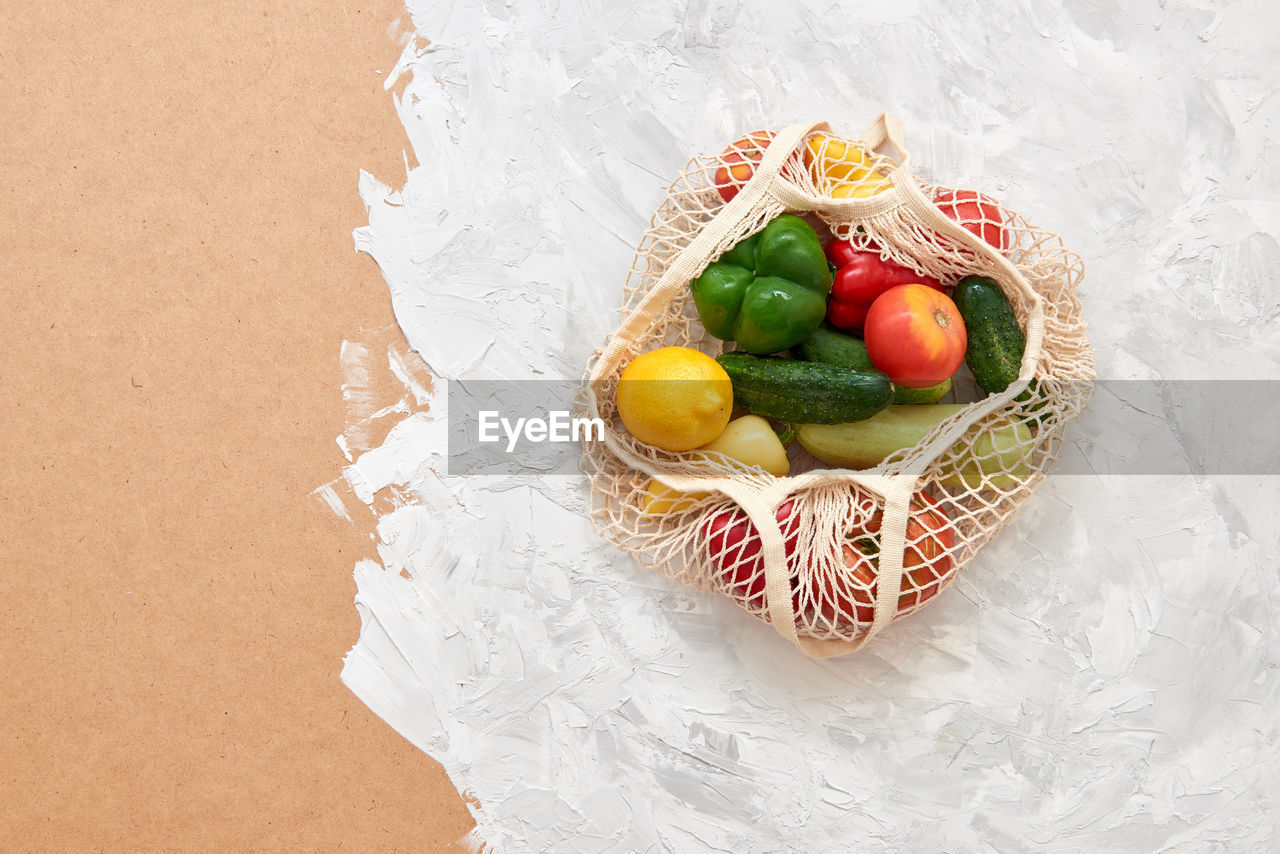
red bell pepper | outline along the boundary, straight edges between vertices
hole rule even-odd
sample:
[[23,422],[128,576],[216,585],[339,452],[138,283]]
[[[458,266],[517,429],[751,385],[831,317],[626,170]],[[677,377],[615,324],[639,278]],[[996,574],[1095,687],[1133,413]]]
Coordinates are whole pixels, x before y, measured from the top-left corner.
[[870,305],[880,294],[900,284],[921,283],[940,291],[944,288],[940,282],[882,257],[876,249],[859,250],[848,241],[836,240],[826,246],[826,256],[836,270],[828,308],[827,320],[835,327],[861,333]]

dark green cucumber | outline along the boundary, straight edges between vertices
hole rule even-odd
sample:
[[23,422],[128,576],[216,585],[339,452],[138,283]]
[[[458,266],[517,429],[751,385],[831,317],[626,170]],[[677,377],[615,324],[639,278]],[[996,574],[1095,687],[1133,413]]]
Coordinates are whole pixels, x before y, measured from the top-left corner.
[[1018,378],[1026,341],[1010,303],[993,279],[980,276],[969,276],[957,282],[952,297],[966,326],[968,342],[965,360],[978,385],[990,394],[1002,392]]
[[804,361],[818,362],[861,371],[876,371],[867,353],[866,345],[861,339],[840,332],[828,326],[824,325],[815,330],[810,336],[793,349],[795,355]]
[[893,398],[893,385],[882,373],[867,371],[855,371],[829,364],[759,356],[735,352],[722,355],[717,359],[733,382],[734,403],[757,415],[781,421],[821,424],[837,424],[865,419],[889,406]]

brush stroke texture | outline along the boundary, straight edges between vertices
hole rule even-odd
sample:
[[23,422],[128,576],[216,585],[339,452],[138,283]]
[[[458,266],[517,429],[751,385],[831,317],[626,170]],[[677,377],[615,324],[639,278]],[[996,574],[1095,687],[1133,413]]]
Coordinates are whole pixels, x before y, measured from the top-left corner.
[[[633,250],[666,186],[692,151],[713,151],[745,131],[819,116],[854,134],[884,108],[902,114],[923,177],[983,189],[1064,236],[1089,264],[1082,295],[1101,378],[1280,378],[1280,164],[1277,160],[1280,7],[1268,2],[1096,2],[867,5],[751,0],[563,3],[410,3],[417,34],[392,77],[409,77],[397,106],[420,163],[398,191],[363,173],[359,187],[370,213],[355,242],[381,265],[401,328],[436,377],[429,412],[412,414],[344,470],[360,502],[391,486],[399,497],[376,521],[378,557],[356,566],[363,631],[342,678],[376,713],[437,760],[475,803],[475,842],[499,851],[991,851],[1256,852],[1280,849],[1274,794],[1280,790],[1280,528],[1275,477],[1053,477],[939,601],[847,660],[808,662],[726,601],[684,590],[641,569],[597,539],[586,519],[583,481],[569,478],[442,478],[444,384],[451,378],[575,377],[613,325]],[[1083,418],[1073,436],[1105,442],[1106,427]],[[353,388],[367,368],[354,348],[343,355]]]

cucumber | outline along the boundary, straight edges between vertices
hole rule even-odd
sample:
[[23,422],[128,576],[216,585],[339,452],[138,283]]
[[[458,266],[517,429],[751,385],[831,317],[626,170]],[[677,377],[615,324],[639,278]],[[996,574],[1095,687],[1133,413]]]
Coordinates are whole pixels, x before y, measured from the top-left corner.
[[969,276],[957,282],[952,297],[966,326],[968,343],[965,360],[978,385],[990,394],[1002,392],[1018,378],[1026,341],[1010,303],[993,279],[980,276]]
[[[803,360],[823,363],[865,372],[877,372],[868,355],[864,340],[823,325],[793,349],[794,355]],[[933,404],[948,394],[952,386],[951,378],[947,378],[936,385],[925,388],[909,388],[894,385],[894,404]]]
[[[964,404],[935,404],[931,405],[894,405],[865,420],[841,424],[801,424],[796,427],[796,436],[802,446],[815,458],[836,466],[858,469],[874,467],[893,454],[917,444],[938,424],[965,409]],[[979,435],[972,451],[966,452],[960,463],[959,472],[943,479],[942,485],[954,489],[995,487],[1008,488],[1027,473],[1026,453],[1033,434],[1025,423],[1011,419]]]
[[874,467],[895,452],[915,445],[936,425],[964,409],[964,404],[935,404],[926,406],[908,405],[893,405],[871,418],[854,423],[836,424],[802,424],[797,427],[797,437],[803,447],[814,457],[837,466],[859,469]]
[[952,381],[949,377],[940,383],[926,388],[915,388],[905,387],[894,385],[894,403],[912,405],[935,404],[949,393],[952,387]]
[[889,406],[893,396],[893,385],[882,373],[866,371],[854,371],[833,365],[732,352],[716,358],[732,380],[734,403],[757,415],[782,421],[821,424],[855,422],[869,417]]
[[819,362],[861,371],[876,371],[868,355],[865,343],[859,338],[839,332],[825,325],[820,327],[796,347],[794,352],[797,357],[806,361]]

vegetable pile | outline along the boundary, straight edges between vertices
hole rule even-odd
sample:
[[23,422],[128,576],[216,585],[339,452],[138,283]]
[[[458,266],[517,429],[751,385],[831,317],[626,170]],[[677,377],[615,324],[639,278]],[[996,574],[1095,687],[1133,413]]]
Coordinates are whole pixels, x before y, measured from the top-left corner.
[[[953,377],[964,363],[984,393],[1001,393],[1017,380],[1027,340],[1009,301],[995,280],[974,274],[951,280],[929,276],[915,259],[893,259],[863,235],[859,242],[822,238],[806,218],[785,212],[714,259],[689,283],[690,295],[706,332],[724,342],[726,351],[714,360],[690,347],[666,347],[637,356],[618,381],[618,415],[637,440],[670,452],[703,451],[703,459],[759,475],[787,476],[800,449],[830,467],[869,469],[920,443],[935,427],[964,409],[962,404],[941,402],[953,391]],[[857,497],[837,552],[844,571],[798,569],[809,558],[799,542],[795,501],[787,500],[775,511],[791,573],[793,607],[838,625],[868,624],[874,617],[882,512],[869,497]],[[935,594],[956,566],[957,531],[938,497],[925,488],[911,498],[907,517],[899,614]],[[701,521],[701,541],[725,591],[757,611],[766,607],[760,537],[745,512],[735,508],[708,513]],[[1012,417],[957,445],[952,473],[934,481],[943,490],[1000,490],[1017,483],[1028,471],[1022,457],[1034,427]],[[885,180],[855,147],[826,136],[809,138],[802,156],[816,183],[832,198],[866,198],[880,191]],[[933,198],[938,209],[1000,252],[1011,249],[1003,213],[993,201],[969,191],[941,190]],[[733,200],[750,179],[773,135],[761,130],[735,142],[722,154],[713,189],[726,202]],[[691,510],[709,495],[674,491],[651,479],[640,497],[640,512],[655,518]]]

